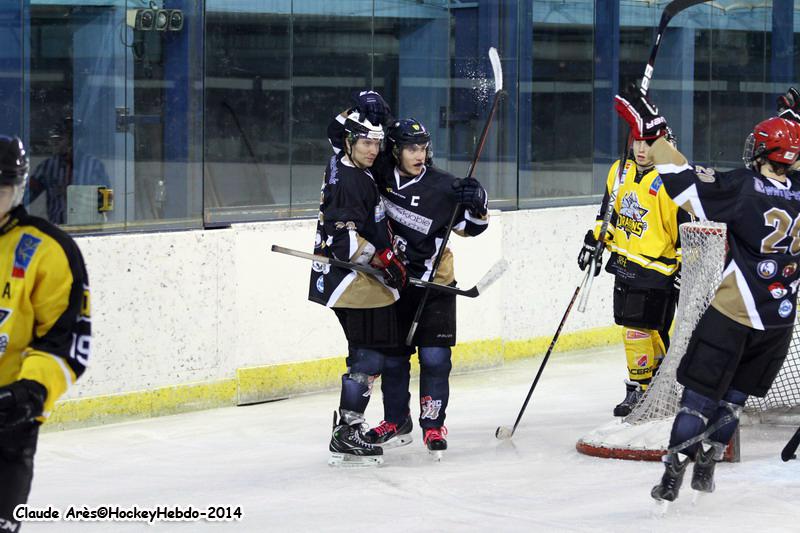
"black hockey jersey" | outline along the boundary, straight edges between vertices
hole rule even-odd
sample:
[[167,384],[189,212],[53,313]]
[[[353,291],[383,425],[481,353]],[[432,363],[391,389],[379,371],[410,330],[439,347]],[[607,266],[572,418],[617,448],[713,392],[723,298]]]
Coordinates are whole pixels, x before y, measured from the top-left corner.
[[[348,161],[337,155],[330,159],[324,174],[315,242],[314,253],[346,261],[367,264],[375,252],[392,246],[392,239],[383,201],[370,171],[356,168]],[[346,269],[313,262],[310,279],[309,300],[331,307],[360,308],[376,308],[392,304],[399,296],[397,291],[385,285],[382,278]]]
[[668,193],[679,206],[702,220],[712,220],[727,223],[728,249],[722,281],[711,304],[719,311],[736,322],[758,330],[792,326],[795,322],[800,256],[800,179],[790,178],[784,183],[765,177],[754,171],[744,168],[721,173],[700,166],[665,164],[656,166]]
[[[433,167],[423,167],[419,175],[412,179],[401,177],[396,167],[388,176],[377,176],[378,181],[392,225],[396,247],[403,252],[408,263],[407,268],[412,276],[429,281],[434,262],[443,241],[453,211],[458,206],[451,187],[456,177]],[[462,236],[475,236],[483,232],[488,226],[488,218],[475,217],[461,206],[452,230]],[[454,281],[453,255],[447,247],[436,274],[436,282],[448,284]]]

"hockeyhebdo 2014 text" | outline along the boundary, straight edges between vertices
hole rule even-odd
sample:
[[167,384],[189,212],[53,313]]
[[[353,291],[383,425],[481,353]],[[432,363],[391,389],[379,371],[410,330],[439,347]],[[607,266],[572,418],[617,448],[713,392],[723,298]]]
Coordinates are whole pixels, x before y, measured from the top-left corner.
[[65,510],[49,506],[41,508],[23,504],[17,506],[14,510],[14,518],[21,522],[89,521],[118,521],[145,522],[152,523],[162,521],[188,522],[201,520],[212,521],[241,521],[243,514],[240,506],[208,506],[202,509],[191,506],[158,506],[150,508],[134,506],[128,507],[113,505],[103,505],[95,507],[81,506],[70,506]]

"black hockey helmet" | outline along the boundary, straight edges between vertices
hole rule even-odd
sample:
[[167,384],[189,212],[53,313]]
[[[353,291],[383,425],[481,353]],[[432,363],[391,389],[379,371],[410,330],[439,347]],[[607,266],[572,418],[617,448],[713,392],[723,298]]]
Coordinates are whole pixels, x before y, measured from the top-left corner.
[[19,137],[0,135],[0,185],[13,186],[23,185],[26,181],[27,176],[29,169],[29,163],[27,151],[23,143]]
[[431,139],[430,134],[423,124],[414,118],[408,118],[395,121],[388,129],[387,135],[392,144],[392,152],[395,159],[399,161],[400,149],[402,146],[414,144],[425,145],[427,150],[426,160],[429,165],[432,158]]

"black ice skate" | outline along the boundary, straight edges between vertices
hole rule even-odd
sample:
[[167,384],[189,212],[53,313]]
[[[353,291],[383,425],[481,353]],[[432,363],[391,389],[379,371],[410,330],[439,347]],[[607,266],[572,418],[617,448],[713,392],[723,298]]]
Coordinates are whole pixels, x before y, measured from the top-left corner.
[[643,392],[640,384],[632,381],[626,380],[626,395],[624,400],[614,408],[613,415],[619,417],[624,417],[629,415],[632,410],[640,400],[643,394]]
[[350,417],[349,423],[345,423],[345,415],[337,421],[337,415],[334,411],[332,436],[329,447],[331,454],[328,464],[334,466],[369,466],[383,464],[383,449],[379,446],[375,446],[365,441],[361,433],[361,424],[364,418]]
[[655,500],[671,502],[675,500],[678,496],[688,462],[688,458],[681,462],[677,454],[669,454],[664,461],[665,471],[659,484],[653,487],[651,491],[651,495]]
[[447,448],[447,442],[445,438],[447,431],[446,427],[444,426],[438,428],[428,428],[424,430],[424,435],[423,440],[427,447],[431,455],[433,455],[436,460],[441,460],[443,453]]
[[384,450],[407,445],[413,441],[411,433],[413,429],[413,424],[409,416],[402,424],[398,425],[391,422],[383,421],[377,426],[369,430],[364,436],[364,440],[371,444],[376,444],[381,446]]
[[714,476],[715,466],[721,456],[724,449],[721,445],[713,445],[707,450],[703,450],[702,445],[696,456],[691,483],[692,489],[701,492],[711,493],[715,490]]

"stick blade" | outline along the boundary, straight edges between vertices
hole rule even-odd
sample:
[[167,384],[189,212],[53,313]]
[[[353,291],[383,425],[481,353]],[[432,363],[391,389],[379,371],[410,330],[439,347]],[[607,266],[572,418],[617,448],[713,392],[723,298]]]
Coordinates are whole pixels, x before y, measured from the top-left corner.
[[488,53],[491,64],[492,67],[495,85],[495,94],[501,91],[503,87],[502,68],[500,60],[499,55],[496,48],[491,47]]
[[495,435],[497,439],[502,440],[510,440],[513,435],[513,429],[509,428],[505,426],[501,426],[496,429]]
[[504,259],[501,259],[493,265],[483,278],[476,284],[478,294],[482,294],[490,286],[501,277],[508,267],[508,261]]

